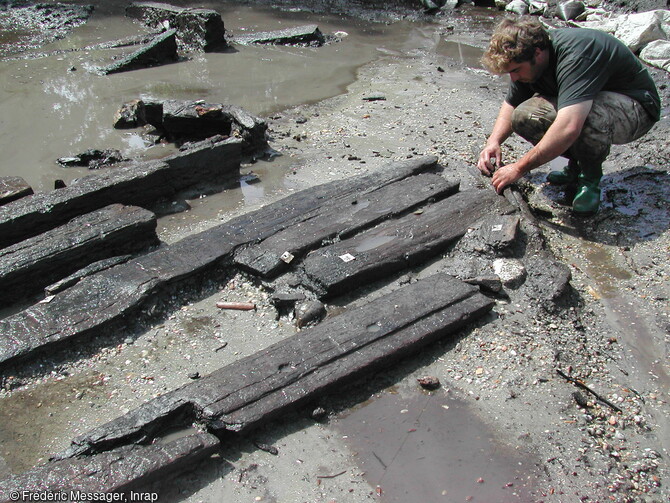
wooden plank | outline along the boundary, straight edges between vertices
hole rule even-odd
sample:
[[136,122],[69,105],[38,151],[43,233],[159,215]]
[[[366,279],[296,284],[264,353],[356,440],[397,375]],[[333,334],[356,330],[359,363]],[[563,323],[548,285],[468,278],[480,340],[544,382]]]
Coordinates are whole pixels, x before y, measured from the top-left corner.
[[107,330],[122,327],[126,319],[140,315],[142,309],[151,309],[171,296],[172,289],[194,283],[206,276],[212,277],[221,269],[237,247],[258,240],[262,240],[290,226],[319,214],[321,205],[330,200],[345,197],[350,193],[377,185],[386,185],[436,166],[436,157],[425,157],[392,164],[385,169],[369,175],[332,182],[297,193],[253,212],[242,216],[112,268],[84,278],[72,287],[55,295],[50,302],[37,304],[21,312],[0,320],[0,365],[31,355],[37,351],[55,347],[67,341],[76,341],[102,334]]
[[28,195],[33,194],[33,190],[22,177],[14,176],[4,176],[0,178],[0,205],[5,204]]
[[237,251],[235,255],[235,263],[256,274],[266,277],[274,276],[288,268],[291,262],[297,263],[308,251],[318,248],[325,241],[344,238],[380,222],[385,219],[396,216],[432,199],[440,199],[456,192],[459,185],[458,181],[448,181],[438,175],[424,174],[403,180],[394,184],[355,193],[323,206],[321,214],[277,233],[263,241]]
[[47,286],[44,290],[47,296],[51,296],[72,286],[85,277],[126,262],[132,258],[132,255],[128,254],[129,255],[120,255],[94,262],[70,275],[60,280],[53,284]]
[[219,134],[229,136],[234,136],[243,140],[243,151],[250,152],[263,147],[267,144],[266,136],[267,124],[264,120],[251,114],[240,107],[217,103],[207,103],[200,101],[165,100],[160,104],[162,112],[160,118],[160,122],[152,122],[155,126],[162,129],[172,138],[202,139]]
[[63,224],[75,217],[114,203],[150,207],[158,201],[173,196],[176,192],[190,188],[199,183],[220,181],[239,169],[241,152],[241,141],[233,139],[215,143],[205,142],[190,150],[170,156],[160,161],[131,164],[104,170],[83,178],[64,188],[46,193],[39,193],[22,198],[0,207],[0,247],[5,247]]
[[156,216],[150,211],[137,207],[115,204],[75,218],[67,224],[16,244],[0,250],[0,302],[9,303],[38,292],[52,282],[61,279],[93,262],[119,255],[137,253],[160,243],[156,234]]
[[317,25],[307,25],[298,27],[272,31],[251,33],[234,37],[234,42],[244,45],[253,44],[297,45],[315,45],[320,46],[325,43],[325,37],[319,29]]
[[177,45],[177,29],[171,29],[156,36],[148,43],[139,49],[119,60],[107,66],[96,69],[100,73],[106,75],[147,68],[176,62],[178,60]]
[[57,495],[64,493],[69,497],[52,501],[79,501],[80,498],[69,498],[70,492],[100,495],[107,493],[125,493],[155,481],[163,479],[173,473],[191,468],[200,460],[209,457],[219,449],[220,445],[218,440],[213,434],[201,433],[180,438],[168,443],[148,445],[134,445],[82,458],[51,461],[21,474],[8,477],[0,481],[0,503],[17,500],[9,498],[13,492],[22,495],[18,500],[29,501],[31,495],[51,493]]
[[478,289],[445,274],[438,274],[397,291],[352,313],[344,319],[330,318],[304,335],[300,333],[293,340],[276,344],[263,352],[231,365],[224,376],[219,374],[213,385],[221,397],[203,409],[202,417],[213,430],[246,431],[266,422],[287,408],[336,389],[356,378],[409,355],[431,342],[451,334],[489,311],[495,302],[480,294]]
[[443,251],[451,244],[466,233],[468,229],[484,216],[497,212],[513,212],[513,207],[493,191],[485,189],[471,189],[457,194],[428,206],[419,214],[410,214],[399,219],[386,221],[375,227],[352,237],[314,251],[307,256],[301,265],[307,277],[306,284],[311,285],[324,296],[334,295],[348,290],[364,282],[376,279],[419,263]]
[[175,421],[189,422],[197,418],[209,428],[216,430],[244,431],[257,427],[287,408],[320,395],[330,389],[343,384],[363,373],[406,356],[426,344],[450,334],[489,311],[494,303],[479,293],[478,289],[445,274],[438,274],[399,289],[354,310],[348,311],[222,368],[200,379],[148,402],[134,410],[73,440],[72,446],[63,456],[74,456],[98,451],[128,442],[149,440],[162,429],[173,426]]

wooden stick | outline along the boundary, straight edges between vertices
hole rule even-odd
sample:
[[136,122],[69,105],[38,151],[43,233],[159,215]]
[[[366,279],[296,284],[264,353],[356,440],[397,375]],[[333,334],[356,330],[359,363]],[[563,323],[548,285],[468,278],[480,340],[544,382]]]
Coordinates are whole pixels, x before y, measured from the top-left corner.
[[216,307],[221,309],[244,310],[252,310],[256,309],[256,304],[251,302],[217,302]]
[[621,409],[607,399],[603,397],[583,383],[582,382],[567,375],[559,369],[556,369],[556,372],[561,376],[570,382],[587,391],[593,395],[598,399],[616,411],[622,413]]
[[348,471],[346,470],[345,470],[338,473],[331,475],[317,475],[317,478],[320,479],[330,479],[335,478],[346,473]]

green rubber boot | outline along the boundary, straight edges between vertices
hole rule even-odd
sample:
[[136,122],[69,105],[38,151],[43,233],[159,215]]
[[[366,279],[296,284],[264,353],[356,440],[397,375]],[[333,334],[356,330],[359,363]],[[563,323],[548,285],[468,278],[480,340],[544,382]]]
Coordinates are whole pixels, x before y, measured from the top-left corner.
[[572,205],[573,212],[578,215],[591,215],[597,212],[600,203],[601,195],[601,191],[599,186],[600,176],[591,177],[587,174],[580,174],[578,178],[578,190]]
[[553,185],[565,185],[576,184],[580,173],[580,169],[576,161],[570,160],[567,166],[562,171],[551,171],[546,178],[549,183]]

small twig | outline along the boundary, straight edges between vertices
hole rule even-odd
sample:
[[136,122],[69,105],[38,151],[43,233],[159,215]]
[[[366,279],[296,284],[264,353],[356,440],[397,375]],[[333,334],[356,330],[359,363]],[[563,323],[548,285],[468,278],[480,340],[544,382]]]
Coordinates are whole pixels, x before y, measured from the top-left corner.
[[581,388],[589,392],[599,400],[607,405],[616,411],[622,413],[623,411],[617,406],[596,392],[580,381],[571,377],[567,375],[559,369],[556,369],[556,372],[562,377]]
[[344,474],[348,471],[346,470],[344,470],[340,472],[332,475],[317,475],[317,478],[320,479],[330,479],[335,478]]

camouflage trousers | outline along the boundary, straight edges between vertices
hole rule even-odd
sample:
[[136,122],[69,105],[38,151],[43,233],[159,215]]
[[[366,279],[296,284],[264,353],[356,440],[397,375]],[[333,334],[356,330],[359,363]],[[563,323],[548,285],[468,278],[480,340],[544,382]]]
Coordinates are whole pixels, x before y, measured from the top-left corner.
[[[611,145],[628,143],[641,137],[650,130],[654,122],[639,102],[627,96],[617,93],[604,91],[597,94],[579,137],[563,156],[576,161],[584,170],[591,166],[600,168],[610,151]],[[512,117],[512,127],[515,132],[535,145],[539,142],[556,118],[556,98],[536,95],[517,106]]]

